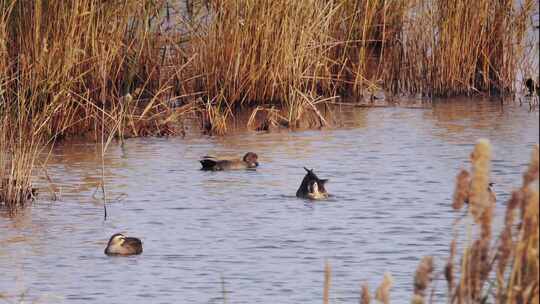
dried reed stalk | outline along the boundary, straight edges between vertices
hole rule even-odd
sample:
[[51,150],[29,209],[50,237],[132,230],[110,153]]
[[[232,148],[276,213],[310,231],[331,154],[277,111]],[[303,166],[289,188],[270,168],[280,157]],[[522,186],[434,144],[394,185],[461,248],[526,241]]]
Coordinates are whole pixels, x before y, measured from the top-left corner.
[[414,294],[415,302],[423,303],[425,302],[426,292],[427,289],[432,280],[433,272],[434,271],[433,258],[430,256],[424,256],[420,262],[417,268],[414,279]]
[[367,283],[363,283],[361,286],[360,301],[359,303],[362,304],[370,304],[371,298],[371,297],[368,285]]
[[323,300],[323,304],[328,304],[329,302],[329,293],[331,285],[331,269],[330,265],[327,260],[325,263],[324,283]]
[[385,273],[384,276],[383,280],[381,284],[376,290],[375,299],[383,303],[384,304],[389,304],[390,302],[390,290],[393,284],[393,279],[390,273]]

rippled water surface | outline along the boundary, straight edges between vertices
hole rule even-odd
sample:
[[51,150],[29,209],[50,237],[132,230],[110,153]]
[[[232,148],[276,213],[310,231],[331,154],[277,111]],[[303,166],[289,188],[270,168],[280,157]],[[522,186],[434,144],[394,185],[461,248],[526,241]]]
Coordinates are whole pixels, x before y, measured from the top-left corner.
[[[321,130],[270,133],[240,132],[221,138],[204,137],[128,139],[123,146],[112,143],[104,159],[109,218],[104,222],[101,192],[94,193],[102,174],[98,148],[90,143],[64,144],[55,148],[49,162],[48,172],[57,188],[60,200],[51,201],[45,189],[37,202],[13,219],[1,213],[0,222],[0,294],[10,302],[33,301],[40,303],[224,303],[224,293],[227,303],[318,303],[322,301],[324,264],[327,260],[332,268],[332,303],[358,303],[360,283],[367,281],[373,291],[387,271],[394,276],[393,303],[408,303],[412,292],[413,274],[422,255],[435,255],[439,271],[446,258],[454,219],[462,215],[452,211],[450,205],[454,178],[459,168],[468,165],[468,156],[479,137],[489,138],[494,146],[493,179],[498,197],[498,216],[502,213],[509,190],[519,185],[521,173],[528,162],[532,145],[538,142],[539,113],[514,103],[502,105],[496,101],[437,101],[422,108],[388,108],[354,109],[345,106],[337,116],[341,127]],[[202,172],[198,160],[203,155],[241,156],[245,151],[258,152],[261,167],[253,172]],[[331,200],[315,203],[296,198],[294,194],[304,174],[303,166],[314,168],[319,177],[331,179],[327,187],[332,196]],[[142,255],[129,257],[107,257],[103,253],[107,240],[116,231],[142,238],[145,247]]]

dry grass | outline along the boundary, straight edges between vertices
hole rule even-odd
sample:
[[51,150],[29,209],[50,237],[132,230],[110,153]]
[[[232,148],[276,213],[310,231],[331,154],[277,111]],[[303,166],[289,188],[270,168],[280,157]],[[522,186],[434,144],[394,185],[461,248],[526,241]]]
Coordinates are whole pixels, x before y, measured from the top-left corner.
[[[523,38],[534,4],[531,0],[518,7],[508,0],[493,5],[487,0],[472,2],[461,0],[448,7],[444,1],[324,0],[277,1],[247,0],[170,1],[132,0],[108,1],[86,0],[64,1],[31,1],[10,0],[0,2],[0,111],[2,122],[2,179],[16,180],[22,192],[28,186],[32,170],[25,165],[35,163],[38,147],[66,137],[88,136],[98,142],[99,138],[181,134],[177,123],[185,115],[198,112],[204,130],[213,134],[225,134],[243,107],[267,114],[262,129],[275,127],[298,128],[310,120],[309,126],[323,127],[329,125],[317,107],[340,96],[351,95],[369,97],[381,89],[396,93],[421,93],[425,95],[446,95],[495,92],[511,93],[518,60],[524,49]],[[17,146],[16,139],[29,142]]]
[[337,9],[331,2],[306,0],[296,1],[279,0],[271,2],[248,0],[245,1],[213,1],[209,13],[213,18],[205,27],[204,31],[196,32],[190,44],[191,52],[198,55],[193,67],[193,75],[202,75],[197,85],[205,96],[204,101],[210,127],[216,133],[223,133],[227,131],[226,123],[240,107],[251,106],[277,105],[288,110],[286,117],[291,126],[302,117],[304,111],[311,110],[310,105],[318,94],[335,95],[334,80],[329,68],[336,63],[331,62],[328,53],[334,45],[333,39],[330,34],[330,24],[335,16]]
[[496,2],[485,0],[472,2],[466,1],[455,1],[451,3],[444,1],[426,1],[418,0],[405,18],[401,47],[402,61],[396,61],[394,71],[399,75],[393,79],[387,79],[392,88],[402,91],[422,93],[426,95],[448,96],[459,94],[495,93],[506,94],[514,91],[516,72],[525,48],[523,39],[535,2],[530,0],[525,0],[520,8],[509,0]]
[[514,93],[514,82],[519,61],[525,49],[524,38],[528,20],[534,8],[534,1],[528,0],[520,7],[507,0],[495,5],[490,1],[454,1],[450,7],[443,1],[416,0],[412,1],[352,0],[324,1],[314,0],[284,1],[237,0],[233,1],[208,1],[206,6],[199,4],[199,23],[195,17],[188,20],[192,38],[184,49],[190,58],[196,57],[185,78],[193,79],[191,88],[186,85],[187,95],[199,94],[203,96],[205,126],[214,133],[224,134],[240,108],[277,106],[286,111],[286,125],[293,128],[311,111],[316,100],[327,97],[352,95],[368,97],[381,88],[393,93],[422,94],[428,96],[444,96],[468,94]]
[[[8,180],[2,187],[1,204],[10,207],[23,205],[29,196],[24,193],[31,189],[30,180],[39,152],[46,146],[63,137],[88,135],[97,140],[104,134],[114,134],[119,137],[134,135],[151,135],[167,133],[166,115],[174,112],[163,104],[160,97],[169,86],[160,70],[159,60],[160,50],[157,46],[157,37],[152,32],[151,18],[157,15],[160,5],[154,1],[122,1],[118,2],[87,0],[67,1],[12,1],[0,1],[0,112],[1,116],[0,169],[0,180]],[[129,98],[131,92],[136,98]]]

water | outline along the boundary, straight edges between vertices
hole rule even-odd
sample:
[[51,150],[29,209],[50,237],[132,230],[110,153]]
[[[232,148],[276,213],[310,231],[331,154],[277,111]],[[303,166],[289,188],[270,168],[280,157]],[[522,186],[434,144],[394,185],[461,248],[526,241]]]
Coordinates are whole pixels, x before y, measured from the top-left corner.
[[[238,132],[228,137],[144,138],[127,140],[124,146],[112,144],[106,153],[104,174],[108,199],[108,219],[104,221],[100,192],[94,193],[102,174],[98,149],[91,143],[64,144],[54,149],[47,171],[57,186],[60,200],[52,202],[44,192],[40,200],[14,218],[0,216],[0,295],[13,302],[33,301],[43,303],[223,303],[223,293],[228,303],[316,303],[322,301],[324,264],[327,260],[332,266],[331,303],[357,303],[361,282],[368,282],[373,293],[386,271],[393,274],[392,303],[408,303],[412,292],[413,274],[422,255],[435,255],[438,273],[446,259],[454,219],[461,216],[450,208],[454,179],[460,167],[468,167],[468,157],[477,138],[489,138],[494,146],[493,179],[498,197],[497,215],[501,216],[509,190],[519,185],[533,145],[538,142],[539,114],[515,103],[502,105],[496,101],[438,101],[424,108],[397,108],[354,109],[344,106],[338,116],[341,128],[273,133]],[[261,166],[256,172],[202,172],[197,159],[206,154],[241,156],[246,150],[258,153]],[[331,179],[326,187],[333,196],[330,200],[315,203],[296,198],[294,194],[304,174],[303,166],[314,168],[319,177]],[[109,257],[102,254],[109,237],[116,231],[140,237],[145,245],[143,255],[128,257]],[[445,290],[444,282],[437,282],[439,289]]]

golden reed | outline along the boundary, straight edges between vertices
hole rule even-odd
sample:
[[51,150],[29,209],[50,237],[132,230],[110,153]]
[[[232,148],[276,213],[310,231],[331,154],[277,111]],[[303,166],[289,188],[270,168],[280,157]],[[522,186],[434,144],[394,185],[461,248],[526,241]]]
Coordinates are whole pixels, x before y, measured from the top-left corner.
[[[100,138],[183,134],[179,125],[185,115],[198,115],[204,130],[214,134],[226,133],[237,114],[252,106],[273,124],[290,128],[300,127],[303,121],[314,120],[319,127],[328,125],[317,106],[340,96],[370,97],[380,88],[389,92],[444,96],[479,93],[483,94],[512,92],[519,59],[523,52],[527,21],[534,9],[534,0],[525,0],[519,8],[510,0],[494,3],[488,0],[447,2],[440,0],[360,0],[300,0],[296,1],[232,0],[187,1],[147,0],[100,1],[96,0],[54,1],[31,1],[9,0],[0,2],[0,117],[4,143],[0,145],[4,166],[0,179],[16,180],[27,189],[33,170],[15,162],[35,163],[38,148],[67,137],[88,136],[96,140]],[[480,185],[473,176],[474,208],[484,209]],[[170,9],[174,4],[187,8],[187,16],[171,16]],[[10,206],[21,202],[9,182],[7,188]],[[29,148],[14,149],[17,140],[24,141]]]

